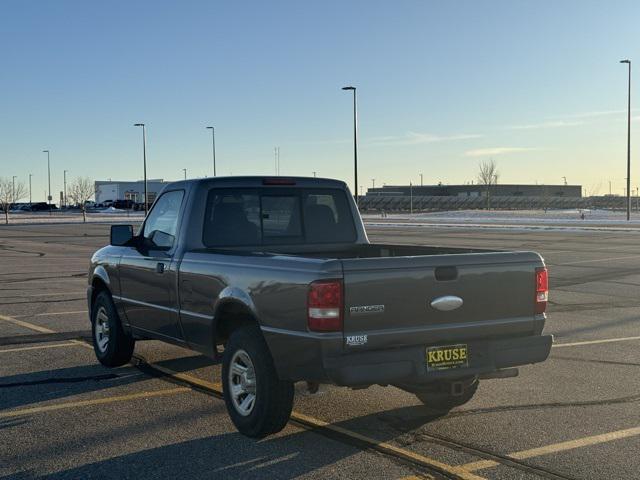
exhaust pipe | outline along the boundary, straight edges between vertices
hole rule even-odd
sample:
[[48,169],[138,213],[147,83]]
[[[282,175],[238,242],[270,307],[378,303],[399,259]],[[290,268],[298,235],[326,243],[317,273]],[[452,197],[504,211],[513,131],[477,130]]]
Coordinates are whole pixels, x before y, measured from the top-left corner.
[[479,376],[480,379],[492,379],[509,378],[513,378],[519,376],[519,372],[518,368],[509,368],[505,369],[501,369],[494,372],[486,373]]

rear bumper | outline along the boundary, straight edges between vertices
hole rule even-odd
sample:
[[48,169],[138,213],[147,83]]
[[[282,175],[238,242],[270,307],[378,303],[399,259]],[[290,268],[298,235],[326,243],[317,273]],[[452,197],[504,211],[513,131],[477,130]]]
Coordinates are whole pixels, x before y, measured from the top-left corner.
[[554,338],[550,335],[494,340],[479,340],[467,342],[469,350],[469,367],[439,371],[428,371],[425,362],[425,346],[419,346],[378,351],[360,352],[350,352],[344,355],[324,358],[323,363],[325,375],[330,382],[338,385],[351,386],[378,384],[409,383],[415,384],[426,383],[441,379],[452,379],[492,372],[504,368],[536,363],[546,360],[549,355]]

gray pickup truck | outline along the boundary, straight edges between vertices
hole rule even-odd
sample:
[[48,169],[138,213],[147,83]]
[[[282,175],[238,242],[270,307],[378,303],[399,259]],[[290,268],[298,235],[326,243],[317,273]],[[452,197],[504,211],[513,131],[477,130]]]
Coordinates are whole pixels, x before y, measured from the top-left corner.
[[356,205],[344,182],[317,178],[222,177],[170,183],[158,198],[136,235],[131,225],[113,225],[109,244],[92,255],[87,294],[95,352],[100,363],[112,367],[130,362],[136,340],[153,339],[174,343],[222,361],[222,382],[228,413],[241,434],[259,438],[281,430],[291,416],[295,382],[306,381],[313,392],[321,382],[361,389],[375,384],[394,386],[415,394],[432,412],[445,413],[473,397],[480,378],[501,378],[517,375],[516,366],[545,361],[549,354],[553,337],[543,334],[548,291],[547,271],[541,256],[533,252],[507,252],[446,247],[370,244]]

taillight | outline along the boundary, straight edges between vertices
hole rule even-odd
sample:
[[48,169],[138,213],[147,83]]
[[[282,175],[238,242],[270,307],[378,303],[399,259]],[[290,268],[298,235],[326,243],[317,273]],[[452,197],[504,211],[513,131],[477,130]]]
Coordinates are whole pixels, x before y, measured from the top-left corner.
[[308,292],[308,326],[309,330],[319,332],[331,332],[342,331],[343,325],[343,288],[342,281],[338,280],[320,280],[310,284]]
[[545,267],[536,268],[535,276],[536,276],[535,305],[535,313],[540,314],[544,313],[546,309],[548,300],[548,272]]

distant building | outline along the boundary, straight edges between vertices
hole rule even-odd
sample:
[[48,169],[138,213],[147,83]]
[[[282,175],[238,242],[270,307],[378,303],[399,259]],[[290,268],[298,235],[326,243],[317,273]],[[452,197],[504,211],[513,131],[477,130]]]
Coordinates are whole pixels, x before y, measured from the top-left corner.
[[[124,200],[132,200],[137,203],[143,203],[144,193],[144,180],[134,181],[110,181],[95,181],[95,201],[100,204],[111,201]],[[147,181],[147,186],[148,202],[152,203],[164,187],[169,183],[161,179],[152,179]]]
[[[485,195],[486,186],[477,184],[468,185],[395,185],[386,185],[382,187],[370,188],[366,191],[366,196],[420,196],[442,196],[475,197]],[[508,196],[513,197],[521,196],[526,197],[566,197],[577,198],[582,197],[582,186],[578,185],[528,185],[506,184],[498,184],[489,186],[490,195],[494,197]]]

